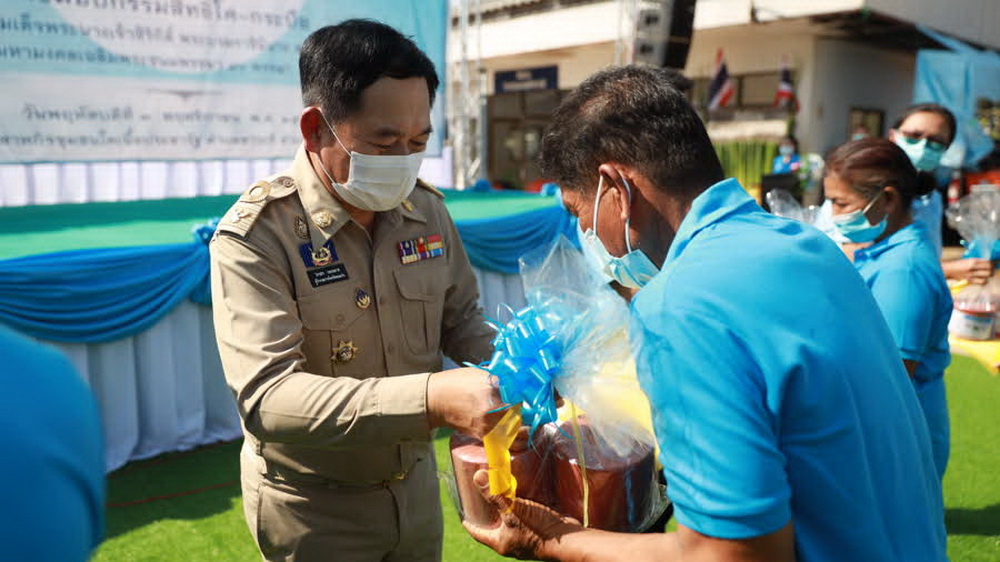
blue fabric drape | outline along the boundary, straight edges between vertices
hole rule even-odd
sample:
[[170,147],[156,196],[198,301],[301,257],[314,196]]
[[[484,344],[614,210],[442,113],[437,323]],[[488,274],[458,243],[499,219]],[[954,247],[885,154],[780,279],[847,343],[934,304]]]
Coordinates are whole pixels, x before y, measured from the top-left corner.
[[994,52],[982,51],[923,26],[918,26],[922,32],[946,46],[949,50],[918,50],[913,103],[932,102],[944,105],[955,114],[958,129],[955,141],[949,149],[942,161],[944,165],[955,167],[960,165],[974,166],[994,149],[992,140],[982,131],[976,119],[977,102],[982,98],[994,99],[1000,88],[1000,55]]
[[576,240],[576,222],[565,210],[562,206],[555,206],[504,217],[462,221],[457,221],[456,225],[472,265],[481,269],[511,274],[519,272],[518,259],[532,249],[546,246],[560,234],[564,234],[571,240]]
[[[186,298],[206,306],[211,304],[208,243],[215,228],[214,222],[194,229],[194,242],[186,244],[79,250],[0,260],[0,322],[31,336],[50,341],[90,343],[110,341],[126,337],[149,328]],[[518,258],[531,250],[548,244],[560,233],[576,241],[576,222],[560,205],[508,216],[455,222],[473,266],[502,273],[518,273]]]

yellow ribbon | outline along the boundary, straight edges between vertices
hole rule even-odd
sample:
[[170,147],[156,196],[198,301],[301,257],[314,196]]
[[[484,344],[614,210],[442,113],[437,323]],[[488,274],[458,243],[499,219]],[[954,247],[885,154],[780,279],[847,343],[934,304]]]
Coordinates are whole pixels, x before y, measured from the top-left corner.
[[521,424],[521,416],[520,407],[509,409],[500,421],[483,439],[488,465],[489,488],[492,495],[501,495],[513,501],[515,497],[517,483],[511,471],[511,461],[510,448],[516,437]]
[[582,432],[580,428],[578,415],[574,404],[571,401],[569,404],[572,418],[572,422],[578,459],[578,463],[581,473],[583,496],[583,527],[589,527],[589,486],[582,440]]

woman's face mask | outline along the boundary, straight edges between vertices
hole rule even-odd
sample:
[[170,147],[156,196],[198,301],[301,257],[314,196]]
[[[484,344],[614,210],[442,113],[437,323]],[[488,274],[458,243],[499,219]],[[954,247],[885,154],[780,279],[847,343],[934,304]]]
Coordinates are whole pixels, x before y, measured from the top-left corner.
[[939,142],[933,141],[925,138],[921,139],[908,136],[902,133],[898,133],[894,136],[895,142],[907,155],[917,170],[928,172],[935,170],[938,166],[947,147]]
[[779,146],[779,153],[784,156],[788,157],[794,155],[794,146],[784,144]]
[[[601,271],[608,277],[629,288],[640,289],[660,271],[641,250],[632,248],[630,241],[629,220],[625,221],[625,237],[627,252],[625,256],[617,257],[611,255],[597,235],[596,231],[600,199],[603,186],[603,174],[600,179],[594,204],[593,229],[589,229],[582,234],[581,243],[584,247],[584,252],[601,267]],[[623,177],[628,196],[629,205],[631,205],[631,187]]]
[[348,150],[324,115],[323,119],[340,145],[350,156],[350,164],[348,178],[344,184],[337,183],[321,160],[321,168],[330,181],[335,192],[347,203],[359,209],[370,211],[385,211],[395,208],[407,198],[414,188],[425,152],[416,152],[406,155],[371,155],[358,153]]
[[887,223],[887,215],[878,224],[871,224],[866,214],[884,191],[880,191],[864,208],[847,213],[832,216],[832,220],[835,227],[840,234],[852,242],[857,243],[871,242],[880,236],[885,230]]

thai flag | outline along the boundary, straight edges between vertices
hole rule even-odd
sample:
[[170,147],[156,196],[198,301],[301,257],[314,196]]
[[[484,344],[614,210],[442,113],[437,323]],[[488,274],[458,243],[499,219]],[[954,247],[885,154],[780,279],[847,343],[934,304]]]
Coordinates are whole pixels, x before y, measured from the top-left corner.
[[783,62],[781,71],[779,84],[775,96],[773,106],[781,108],[785,108],[792,107],[796,113],[799,109],[798,101],[795,94],[791,76],[791,72],[786,62]]
[[716,62],[716,70],[709,89],[709,109],[715,109],[721,107],[725,107],[731,101],[735,94],[734,85],[729,75],[727,67],[723,57],[723,53],[720,48],[717,53]]

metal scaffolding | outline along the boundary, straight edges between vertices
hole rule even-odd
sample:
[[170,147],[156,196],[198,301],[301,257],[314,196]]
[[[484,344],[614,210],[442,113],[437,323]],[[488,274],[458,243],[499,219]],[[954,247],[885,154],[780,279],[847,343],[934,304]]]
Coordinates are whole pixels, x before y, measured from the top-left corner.
[[460,190],[469,187],[478,179],[485,177],[486,131],[485,123],[486,103],[486,73],[482,65],[482,45],[481,41],[482,11],[481,0],[452,0],[450,4],[450,20],[457,24],[450,27],[451,34],[455,34],[449,46],[458,50],[455,63],[449,62],[447,70],[448,91],[446,96],[447,106],[448,134],[452,150],[455,187]]

